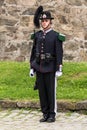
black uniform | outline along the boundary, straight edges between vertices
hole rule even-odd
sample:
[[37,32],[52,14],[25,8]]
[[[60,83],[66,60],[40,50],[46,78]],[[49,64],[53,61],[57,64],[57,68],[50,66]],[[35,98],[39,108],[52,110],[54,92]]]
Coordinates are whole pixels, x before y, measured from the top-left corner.
[[55,79],[55,72],[59,69],[59,65],[63,64],[62,63],[63,52],[62,41],[59,35],[60,34],[54,31],[55,30],[49,29],[44,35],[44,33],[43,31],[39,31],[34,34],[34,41],[32,50],[30,60],[31,68],[32,68],[36,71],[37,79],[37,84],[39,92],[40,101],[41,105],[41,109],[44,115],[50,115],[54,117],[55,117],[56,112],[55,111]]

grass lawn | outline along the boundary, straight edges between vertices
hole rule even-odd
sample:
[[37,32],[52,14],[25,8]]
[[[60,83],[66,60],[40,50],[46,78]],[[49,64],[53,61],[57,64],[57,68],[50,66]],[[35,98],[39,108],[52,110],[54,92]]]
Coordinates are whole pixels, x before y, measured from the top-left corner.
[[[27,62],[10,62],[4,61],[6,62],[1,61],[0,64],[0,100],[3,99],[20,100],[38,100],[38,91],[34,91],[33,89],[35,78],[30,78],[29,75],[29,63]],[[83,100],[87,99],[87,63],[85,62],[78,62],[80,63],[74,62],[65,62],[63,66],[63,76],[59,77],[57,87],[57,99],[66,100],[71,100],[75,101],[79,100]]]

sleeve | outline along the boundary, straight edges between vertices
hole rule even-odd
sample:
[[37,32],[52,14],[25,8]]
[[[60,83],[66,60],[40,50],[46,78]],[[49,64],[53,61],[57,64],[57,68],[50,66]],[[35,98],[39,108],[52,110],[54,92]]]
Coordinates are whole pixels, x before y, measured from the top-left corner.
[[[35,58],[35,54],[36,54],[36,37],[34,35],[32,40],[33,40],[33,46],[32,46],[31,55],[30,55],[30,67],[32,68],[32,62],[34,61]],[[35,34],[34,34],[35,35]]]
[[56,40],[56,71],[59,70],[59,66],[63,64],[63,41],[59,39],[59,35],[57,35]]

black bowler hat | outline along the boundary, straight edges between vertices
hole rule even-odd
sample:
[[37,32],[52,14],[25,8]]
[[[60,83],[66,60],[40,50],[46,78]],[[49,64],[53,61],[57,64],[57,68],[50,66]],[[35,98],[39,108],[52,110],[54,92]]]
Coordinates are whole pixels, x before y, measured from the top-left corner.
[[48,11],[44,11],[41,15],[39,19],[41,20],[44,19],[51,19],[51,20],[55,18],[51,17],[51,13]]
[[34,16],[34,20],[33,21],[35,26],[38,28],[40,27],[40,23],[39,20],[46,19],[50,19],[51,20],[55,18],[51,17],[51,13],[48,11],[43,11],[43,6],[39,6],[36,11]]

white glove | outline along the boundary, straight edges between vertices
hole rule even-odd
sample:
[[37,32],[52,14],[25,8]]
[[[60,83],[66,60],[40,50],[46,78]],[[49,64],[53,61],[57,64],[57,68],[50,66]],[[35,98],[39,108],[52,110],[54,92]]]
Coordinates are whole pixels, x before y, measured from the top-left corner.
[[55,76],[58,77],[62,76],[62,71],[56,71]]
[[30,77],[34,77],[34,69],[30,69],[30,74],[29,72]]

